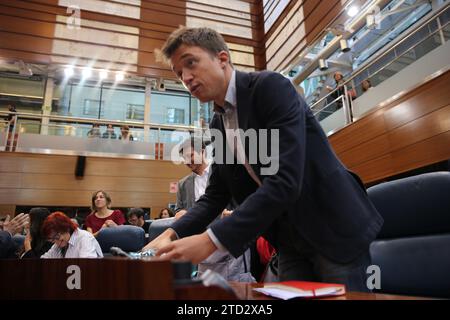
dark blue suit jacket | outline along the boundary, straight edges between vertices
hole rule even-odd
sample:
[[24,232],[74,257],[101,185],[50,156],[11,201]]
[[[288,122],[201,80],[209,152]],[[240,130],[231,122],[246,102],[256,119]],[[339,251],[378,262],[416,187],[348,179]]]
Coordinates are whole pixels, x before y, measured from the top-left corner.
[[[289,80],[276,73],[267,71],[258,73],[247,73],[236,72],[237,107],[240,129],[279,129],[279,171],[274,175],[264,176],[260,175],[261,161],[252,167],[262,182],[262,186],[258,187],[242,165],[213,164],[209,185],[204,194],[183,218],[172,226],[180,237],[201,233],[234,196],[239,205],[232,215],[211,225],[212,230],[220,242],[235,256],[239,256],[259,236],[264,234],[276,248],[275,222],[277,218],[287,219],[305,239],[317,250],[328,258],[341,263],[349,262],[363,252],[375,238],[384,222],[368,198],[360,180],[349,172],[335,155],[326,136],[303,99],[299,96]],[[223,120],[220,114],[215,114],[210,127],[224,132]],[[225,143],[225,152],[229,152]]]
[[10,233],[6,231],[0,230],[0,259],[11,258],[17,258],[15,252],[17,248],[17,247]]

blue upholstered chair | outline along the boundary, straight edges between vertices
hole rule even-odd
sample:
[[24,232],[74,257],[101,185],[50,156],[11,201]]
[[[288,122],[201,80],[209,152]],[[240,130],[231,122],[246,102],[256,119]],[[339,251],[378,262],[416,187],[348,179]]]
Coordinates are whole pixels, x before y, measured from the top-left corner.
[[175,218],[171,217],[173,218],[169,218],[153,220],[149,228],[148,235],[148,242],[152,241],[153,240],[173,224],[175,220]]
[[103,253],[109,253],[111,247],[117,247],[121,248],[124,252],[135,252],[141,250],[145,243],[145,234],[144,230],[140,227],[135,226],[131,225],[121,225],[116,227],[110,228],[105,228],[101,229],[96,238],[100,245]]
[[450,172],[438,172],[419,175],[377,185],[367,189],[370,198],[384,219],[384,224],[377,240],[372,243],[370,249],[373,264],[380,266],[381,276],[381,292],[421,296],[444,297],[450,298]]

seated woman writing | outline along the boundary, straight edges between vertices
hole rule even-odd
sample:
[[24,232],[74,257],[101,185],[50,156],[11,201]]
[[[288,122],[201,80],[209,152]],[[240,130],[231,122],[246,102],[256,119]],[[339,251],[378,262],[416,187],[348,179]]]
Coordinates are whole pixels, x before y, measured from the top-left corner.
[[41,258],[99,258],[103,257],[102,251],[98,242],[92,234],[84,230],[79,229],[70,218],[61,212],[55,212],[46,218],[42,227],[42,233],[45,238],[54,244],[49,251],[42,255]]

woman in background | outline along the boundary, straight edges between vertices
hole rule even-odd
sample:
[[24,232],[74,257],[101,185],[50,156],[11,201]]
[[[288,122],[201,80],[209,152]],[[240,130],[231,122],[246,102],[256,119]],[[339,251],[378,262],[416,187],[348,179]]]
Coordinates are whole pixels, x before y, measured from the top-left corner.
[[21,258],[39,258],[51,248],[52,244],[46,238],[42,237],[41,232],[41,228],[46,218],[50,215],[50,211],[46,208],[36,207],[38,208],[32,208],[29,213],[30,219],[30,224],[28,229],[27,227],[27,234],[25,238],[24,245],[24,253]]
[[125,222],[125,218],[123,214],[120,210],[111,210],[110,207],[111,202],[111,198],[104,190],[99,190],[92,195],[91,203],[92,213],[87,216],[85,222],[86,229],[95,236],[97,235],[101,228],[111,227],[115,227],[118,225],[123,225]]
[[68,216],[61,212],[54,212],[47,217],[42,226],[42,235],[53,244],[49,251],[40,257],[43,258],[96,258],[103,257],[103,255],[99,244],[92,234],[84,230],[79,229],[71,220]]
[[163,208],[160,212],[158,219],[162,219],[167,218],[174,217],[174,215],[173,211],[169,208]]

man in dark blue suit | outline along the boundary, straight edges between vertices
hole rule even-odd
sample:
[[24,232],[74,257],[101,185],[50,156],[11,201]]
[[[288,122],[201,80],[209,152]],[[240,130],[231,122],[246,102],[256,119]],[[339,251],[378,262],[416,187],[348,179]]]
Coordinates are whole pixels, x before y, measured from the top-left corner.
[[11,258],[18,258],[17,253],[18,249],[17,245],[14,240],[13,236],[21,232],[29,223],[29,217],[27,214],[21,213],[10,220],[9,214],[0,228],[0,259]]
[[[305,102],[299,96],[289,80],[274,72],[246,73],[235,71],[230,60],[230,53],[222,37],[216,31],[206,28],[180,28],[171,35],[163,47],[162,52],[174,71],[193,95],[203,102],[215,101],[215,114],[210,126],[213,131],[222,133],[222,139],[215,139],[215,154],[232,154],[236,162],[220,164],[220,159],[213,164],[209,185],[204,194],[187,214],[148,246],[158,248],[158,255],[163,255],[167,259],[185,259],[197,263],[210,255],[216,250],[228,251],[236,257],[242,254],[257,237],[265,235],[279,252],[279,275],[281,280],[302,280],[344,283],[350,291],[367,291],[366,280],[366,268],[370,264],[369,245],[381,228],[383,221],[367,196],[359,178],[348,171],[332,151],[327,138]],[[231,216],[205,228],[225,207],[232,196],[240,204]],[[235,129],[254,130],[258,142],[246,146],[242,136],[231,134]],[[270,164],[253,147],[262,145],[266,139]]]

